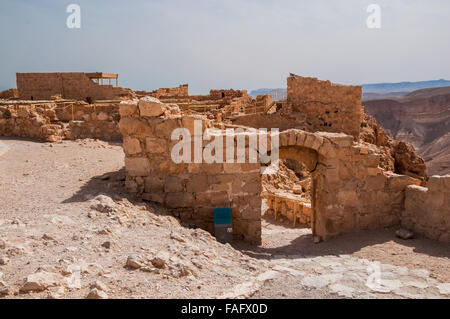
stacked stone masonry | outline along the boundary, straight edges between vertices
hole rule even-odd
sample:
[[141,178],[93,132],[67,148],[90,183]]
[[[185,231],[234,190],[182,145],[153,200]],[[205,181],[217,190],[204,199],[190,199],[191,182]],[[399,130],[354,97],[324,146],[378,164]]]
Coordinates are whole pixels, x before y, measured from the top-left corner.
[[[128,191],[146,200],[156,202],[164,205],[185,224],[205,229],[212,232],[214,228],[213,209],[217,207],[232,207],[234,236],[239,239],[258,244],[261,240],[261,179],[259,163],[226,164],[218,163],[175,163],[171,156],[171,149],[178,141],[171,141],[171,133],[178,128],[188,128],[194,140],[194,120],[202,121],[202,133],[212,125],[204,116],[194,116],[168,115],[158,110],[165,107],[158,101],[149,101],[141,102],[122,102],[120,106],[121,119],[119,126],[124,138],[124,145],[126,173],[126,186]],[[202,145],[202,154],[205,150],[205,145]]]
[[100,85],[92,81],[86,73],[76,72],[70,73],[16,73],[17,88],[19,93],[20,100],[49,100],[54,96],[60,96],[64,99],[71,99],[87,101],[87,102],[99,100],[109,100],[133,97],[133,92],[129,89],[107,85]]
[[429,238],[450,243],[450,175],[444,176],[434,176],[430,177],[426,187],[412,185],[407,187],[406,192],[405,209],[402,215],[402,225],[406,228],[410,229]]
[[[5,101],[0,103],[0,135],[31,138],[48,141],[58,141],[63,139],[96,138],[108,140],[123,140],[127,175],[125,184],[128,191],[145,200],[156,202],[165,206],[186,224],[213,232],[213,207],[232,207],[234,237],[254,243],[261,243],[261,198],[265,198],[270,209],[312,229],[314,235],[324,240],[345,233],[400,224],[428,237],[445,241],[449,241],[449,177],[431,177],[427,186],[421,159],[399,143],[392,146],[380,140],[382,130],[374,125],[365,125],[361,103],[361,88],[356,86],[343,86],[320,80],[292,75],[288,78],[287,101],[273,102],[270,95],[262,95],[253,100],[244,90],[211,90],[209,95],[189,96],[187,84],[177,88],[156,90],[138,100],[132,99],[134,92],[121,102],[88,103],[81,101]],[[177,142],[171,139],[172,130],[186,128],[193,134],[193,124],[196,119],[202,121],[202,134],[207,130],[213,138],[225,135],[225,128],[279,128],[279,154],[281,160],[293,160],[303,163],[310,175],[307,201],[293,196],[292,189],[286,197],[278,191],[263,193],[260,163],[174,163],[170,152]],[[23,80],[30,81],[22,90],[27,99],[49,99],[60,93],[62,81],[70,87],[77,86],[78,81],[86,82],[82,73],[41,74],[37,78],[32,74],[18,74],[18,83]],[[85,100],[87,92],[94,98],[116,98],[128,92],[116,87],[118,95],[105,86],[101,86],[88,79],[89,84],[82,84],[78,90],[68,89],[64,97]],[[89,91],[92,84],[95,91],[99,87],[104,87],[106,91],[94,94]],[[399,167],[401,175],[393,173]],[[207,148],[203,141],[202,152]]]
[[84,102],[38,102],[35,104],[25,104],[21,103],[0,105],[0,136],[21,137],[53,142],[69,139],[96,138],[111,141],[120,141],[122,137],[118,128],[119,116],[119,106],[117,103],[109,104],[88,104]]
[[[156,100],[150,108],[158,111],[148,111],[141,102],[122,102],[120,111],[122,118],[119,125],[124,138],[124,151],[126,155],[127,187],[129,191],[147,200],[158,202],[168,207],[185,222],[211,231],[213,224],[212,213],[214,207],[232,207],[235,225],[235,236],[253,242],[260,242],[261,194],[260,164],[183,163],[175,164],[171,157],[171,150],[175,142],[170,140],[172,131],[177,128],[188,128],[192,133],[195,116],[168,116],[163,112],[164,105]],[[353,141],[353,136],[340,133],[312,133],[294,129],[290,129],[279,133],[280,154],[305,154],[303,150],[308,149],[310,154],[316,153],[317,163],[312,171],[313,189],[311,226],[313,234],[325,240],[343,233],[395,225],[399,223],[404,203],[404,191],[407,185],[420,185],[420,180],[386,171],[379,167],[380,156],[374,150]],[[212,123],[203,118],[204,130]]]

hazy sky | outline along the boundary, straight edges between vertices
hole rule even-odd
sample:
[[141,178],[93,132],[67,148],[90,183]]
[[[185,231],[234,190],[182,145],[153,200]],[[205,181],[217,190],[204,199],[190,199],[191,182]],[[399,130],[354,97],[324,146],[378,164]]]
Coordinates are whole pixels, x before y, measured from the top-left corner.
[[[137,0],[71,0],[0,0],[0,87],[15,87],[15,72],[96,71],[119,73],[120,86],[149,90],[161,87],[170,87],[189,82],[191,93],[205,93],[211,88],[240,88],[285,87],[289,72],[347,84],[428,80],[445,78],[450,80],[450,0],[345,0]],[[374,2],[381,6],[381,29],[367,29],[367,6]],[[66,8],[71,2],[81,6],[81,29],[68,29]]]

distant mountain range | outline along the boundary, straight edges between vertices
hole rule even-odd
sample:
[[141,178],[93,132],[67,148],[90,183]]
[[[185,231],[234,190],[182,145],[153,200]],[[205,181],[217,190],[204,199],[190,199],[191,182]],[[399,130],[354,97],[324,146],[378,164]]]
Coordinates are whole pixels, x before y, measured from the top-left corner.
[[[363,100],[385,98],[395,98],[400,97],[410,92],[422,89],[428,88],[445,87],[450,86],[450,81],[443,79],[438,80],[425,81],[413,82],[384,83],[367,84],[363,84]],[[250,91],[250,96],[255,97],[262,94],[272,94],[274,100],[282,100],[286,98],[286,89],[282,88],[264,88]]]
[[363,84],[363,93],[380,93],[401,92],[410,92],[422,89],[429,88],[443,87],[450,86],[450,81],[442,79],[438,80],[424,81],[414,82],[410,82],[388,83]]
[[450,86],[445,87],[421,89],[406,94],[401,97],[389,98],[377,98],[373,100],[367,100],[363,102],[365,112],[375,117],[377,121],[385,130],[393,138],[413,144],[427,164],[428,174],[432,175],[437,174],[442,175],[450,173]]

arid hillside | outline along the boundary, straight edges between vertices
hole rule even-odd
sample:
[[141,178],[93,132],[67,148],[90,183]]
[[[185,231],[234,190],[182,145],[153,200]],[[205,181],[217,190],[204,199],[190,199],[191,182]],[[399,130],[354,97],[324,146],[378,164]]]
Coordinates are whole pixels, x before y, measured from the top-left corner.
[[375,117],[377,121],[386,131],[393,138],[413,144],[417,151],[426,160],[429,175],[437,174],[444,175],[450,173],[450,87],[443,87],[441,88],[436,88],[417,90],[399,98],[370,100],[364,102],[365,112]]

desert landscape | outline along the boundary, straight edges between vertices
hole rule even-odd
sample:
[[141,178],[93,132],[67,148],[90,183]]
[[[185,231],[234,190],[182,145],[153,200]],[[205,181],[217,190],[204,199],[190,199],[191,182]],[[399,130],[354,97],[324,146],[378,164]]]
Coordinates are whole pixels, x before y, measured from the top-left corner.
[[[419,90],[391,100],[362,100],[362,88],[289,73],[285,97],[262,94],[252,97],[245,90],[215,89],[204,95],[190,95],[188,84],[149,91],[135,90],[119,87],[117,73],[17,73],[17,88],[0,92],[0,298],[85,298],[92,299],[125,298],[450,298],[450,195],[450,176],[448,172],[448,101],[446,88]],[[267,164],[260,155],[255,162],[235,162],[239,147],[239,130],[244,131],[244,155],[252,153],[251,138],[260,142],[267,137],[262,128],[278,132],[267,136],[272,153],[277,151],[277,171],[261,174]],[[172,137],[177,129],[194,136],[192,143],[188,141],[189,161],[199,146],[201,154],[211,153],[215,159],[212,163],[197,161],[174,162],[173,149],[179,140]],[[222,244],[215,237],[214,210],[218,207],[231,208],[234,241]],[[223,136],[231,139],[232,161],[221,162],[217,156],[228,155],[229,147],[214,142]],[[212,141],[194,145],[197,134]]]
[[450,174],[450,86],[445,87],[429,88],[414,91],[397,98],[382,98],[364,101],[365,111],[369,114],[375,117],[377,121],[389,135],[396,139],[412,144],[420,155],[423,157],[427,164],[427,173],[430,175],[438,174],[439,175]]

